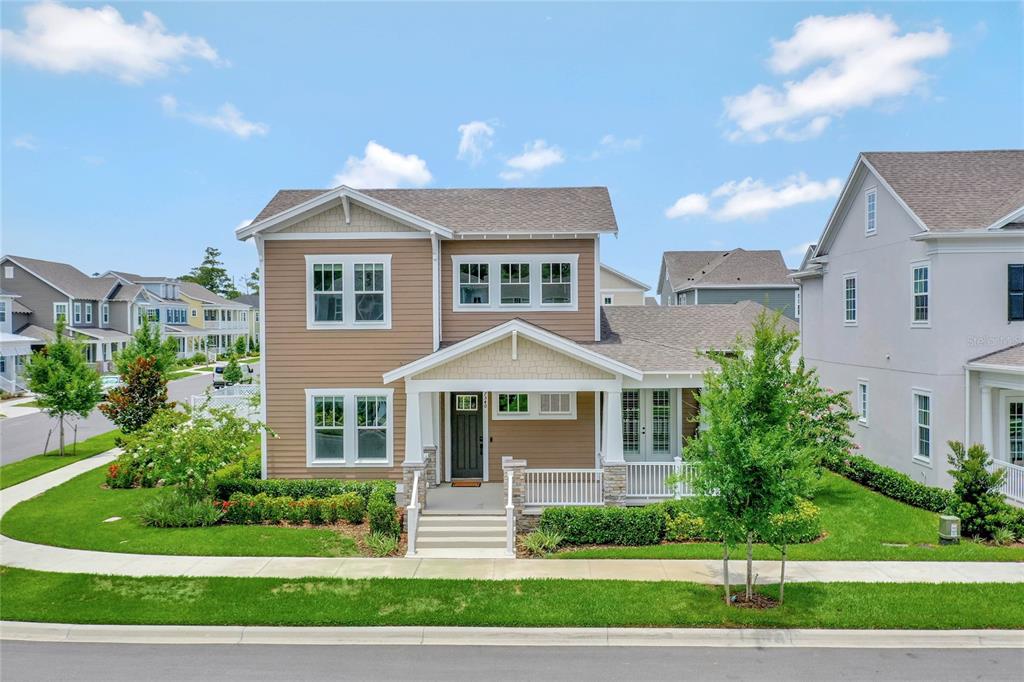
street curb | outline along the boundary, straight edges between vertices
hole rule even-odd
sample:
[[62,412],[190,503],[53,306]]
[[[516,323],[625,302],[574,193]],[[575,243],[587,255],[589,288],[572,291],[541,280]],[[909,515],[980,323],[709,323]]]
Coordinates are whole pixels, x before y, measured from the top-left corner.
[[497,628],[475,627],[308,627],[206,626],[94,625],[1,621],[0,641],[143,644],[330,645],[477,646],[606,646],[755,648],[982,649],[1024,648],[1024,630],[872,630],[641,628]]

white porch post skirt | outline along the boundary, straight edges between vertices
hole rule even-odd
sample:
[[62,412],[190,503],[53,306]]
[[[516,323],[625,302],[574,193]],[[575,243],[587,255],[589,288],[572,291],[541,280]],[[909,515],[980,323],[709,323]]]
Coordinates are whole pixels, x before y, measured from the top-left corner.
[[622,415],[621,411],[622,397],[621,391],[605,391],[605,403],[607,411],[607,418],[605,419],[604,458],[604,463],[624,463],[624,459],[622,443]]
[[981,385],[981,392],[980,410],[981,428],[981,436],[982,444],[988,453],[990,457],[995,457],[993,450],[993,425],[992,398],[992,390],[990,386]]
[[419,392],[407,393],[405,409],[405,463],[423,462],[423,448],[422,444],[420,408],[421,407],[420,396]]

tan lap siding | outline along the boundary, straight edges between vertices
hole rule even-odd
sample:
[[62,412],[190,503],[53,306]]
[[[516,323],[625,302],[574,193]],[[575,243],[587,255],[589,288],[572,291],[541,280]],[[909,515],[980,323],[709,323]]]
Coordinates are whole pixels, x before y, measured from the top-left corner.
[[[382,374],[432,351],[431,274],[431,248],[429,239],[384,239],[380,240],[323,240],[269,241],[264,244],[264,269],[266,338],[263,347],[266,358],[267,421],[279,438],[268,440],[268,476],[277,477],[400,478],[404,449],[405,387],[401,381],[387,386],[395,391],[390,425],[393,432],[393,467],[354,467],[310,468],[306,466],[306,388],[383,388]],[[305,256],[309,254],[391,254],[391,330],[306,330],[306,285]],[[346,425],[354,425],[354,415],[347,415]]]
[[[595,297],[594,282],[595,240],[590,238],[574,239],[492,240],[459,240],[441,243],[441,279],[442,338],[447,343],[461,340],[514,318],[519,318],[579,342],[593,341],[595,334]],[[496,310],[483,312],[453,311],[453,256],[467,255],[545,254],[579,254],[578,271],[578,311],[557,311]]]
[[488,456],[489,481],[503,481],[501,464],[502,455],[526,460],[529,468],[595,468],[595,397],[593,392],[579,392],[577,396],[577,418],[573,420],[494,420],[488,410],[490,444]]

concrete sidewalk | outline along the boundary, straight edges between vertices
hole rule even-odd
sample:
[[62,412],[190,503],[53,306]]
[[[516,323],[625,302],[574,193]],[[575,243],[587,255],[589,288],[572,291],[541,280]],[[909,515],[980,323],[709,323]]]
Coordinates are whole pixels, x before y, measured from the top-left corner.
[[[139,576],[267,577],[282,578],[326,577],[347,578],[437,578],[499,580],[539,578],[558,579],[654,581],[681,581],[715,585],[722,583],[722,562],[718,560],[583,560],[348,558],[178,556],[116,553],[62,548],[23,542],[0,536],[0,564],[41,571]],[[796,582],[942,583],[1024,583],[1024,564],[1004,562],[912,562],[792,561],[787,563],[787,581]],[[0,491],[0,514],[17,504],[91,469],[108,464],[117,456],[112,450]],[[777,582],[779,561],[754,561],[754,570],[760,584]],[[745,572],[745,562],[733,561],[729,568],[731,582],[739,585]]]
[[973,649],[1024,648],[1024,631],[1002,630],[834,630],[788,629],[654,628],[563,628],[403,627],[277,627],[255,626],[153,626],[66,624],[2,621],[0,625],[0,639],[11,641],[96,643],[313,645],[522,646],[597,646],[772,648]]

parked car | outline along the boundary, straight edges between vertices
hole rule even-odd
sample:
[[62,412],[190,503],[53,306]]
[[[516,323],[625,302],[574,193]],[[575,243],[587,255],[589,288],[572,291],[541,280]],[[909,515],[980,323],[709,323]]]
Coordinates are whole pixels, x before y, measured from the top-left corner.
[[[234,382],[226,382],[224,379],[224,373],[227,363],[216,365],[214,369],[213,388],[221,388],[229,385],[233,385]],[[239,366],[242,372],[242,380],[237,383],[246,384],[253,384],[254,370],[251,364],[245,363],[240,363]]]
[[122,386],[123,382],[119,375],[102,375],[100,378],[102,394],[105,399],[111,390]]

